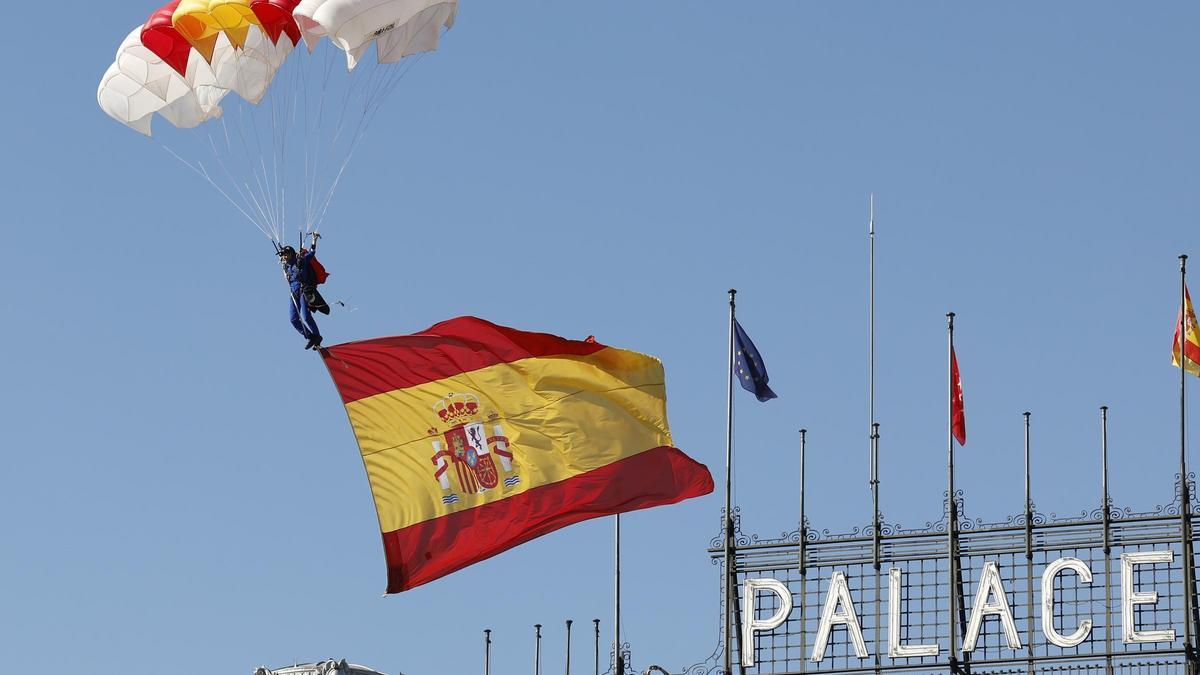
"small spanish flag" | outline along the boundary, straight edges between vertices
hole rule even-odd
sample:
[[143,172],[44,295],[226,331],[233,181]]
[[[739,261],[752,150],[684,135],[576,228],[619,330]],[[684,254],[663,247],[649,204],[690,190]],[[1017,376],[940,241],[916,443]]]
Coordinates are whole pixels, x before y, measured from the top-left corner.
[[1190,295],[1185,288],[1184,293],[1185,297],[1184,306],[1177,317],[1172,349],[1172,362],[1175,367],[1180,367],[1180,327],[1183,322],[1183,314],[1186,309],[1186,337],[1183,344],[1184,348],[1185,366],[1188,373],[1200,376],[1200,337],[1197,330],[1197,319],[1190,299]]
[[380,522],[388,570],[387,593],[409,590],[547,533],[587,519],[672,503],[712,492],[714,483],[708,470],[673,446],[666,415],[665,376],[661,363],[653,357],[596,343],[510,329],[471,316],[444,321],[420,333],[344,344],[322,350],[324,361],[344,402],[362,454]]

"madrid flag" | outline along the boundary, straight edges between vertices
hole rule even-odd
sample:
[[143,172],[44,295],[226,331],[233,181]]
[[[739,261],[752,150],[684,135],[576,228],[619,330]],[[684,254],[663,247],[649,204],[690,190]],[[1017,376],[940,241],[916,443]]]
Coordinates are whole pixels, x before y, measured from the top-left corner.
[[[1190,294],[1185,290],[1184,308],[1186,312],[1186,328],[1184,344],[1184,362],[1187,372],[1200,377],[1200,337],[1197,330],[1197,319],[1190,298]],[[1173,365],[1180,367],[1180,328],[1185,318],[1182,310],[1177,318],[1172,349]]]
[[957,360],[953,347],[951,347],[950,359],[951,363],[950,369],[951,385],[951,413],[952,419],[951,426],[952,434],[961,446],[965,446],[966,440],[965,406],[962,382]]
[[380,522],[388,571],[387,592],[395,593],[416,587],[547,533],[587,519],[672,503],[712,492],[713,482],[708,470],[673,446],[666,415],[665,380],[662,364],[653,357],[596,343],[516,330],[469,316],[442,322],[420,333],[342,344],[322,350],[324,361],[344,402],[361,451]]

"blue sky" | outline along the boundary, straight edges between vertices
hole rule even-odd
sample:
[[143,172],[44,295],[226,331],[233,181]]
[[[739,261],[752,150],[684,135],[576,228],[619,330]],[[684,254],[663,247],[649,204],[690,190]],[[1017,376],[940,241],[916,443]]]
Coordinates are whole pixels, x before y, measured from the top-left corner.
[[[938,518],[944,482],[945,416],[944,313],[956,310],[970,441],[958,460],[969,513],[992,521],[1021,509],[1021,412],[1033,411],[1034,498],[1041,511],[1065,514],[1098,502],[1098,406],[1111,405],[1112,492],[1119,504],[1143,508],[1170,501],[1178,445],[1177,372],[1168,363],[1180,252],[1199,256],[1196,3],[934,3],[796,2],[464,3],[455,29],[408,76],[384,109],[331,208],[322,258],[334,275],[326,293],[358,308],[322,320],[328,342],[404,333],[462,314],[643,351],[664,359],[675,442],[722,478],[727,288],[739,288],[739,317],[761,351],[780,399],[764,404],[738,392],[736,494],[746,529],[771,537],[796,526],[797,428],[810,428],[810,518],[817,527],[843,531],[869,521],[867,397],[867,194],[876,193],[878,231],[878,388],[883,506],[887,519],[912,526]],[[368,487],[343,410],[323,368],[286,323],[286,294],[263,238],[212,191],[156,147],[106,117],[94,104],[95,86],[121,40],[154,6],[66,0],[54,13],[25,2],[7,8],[14,31],[0,46],[7,95],[0,111],[6,161],[0,164],[6,281],[0,337],[0,443],[6,488],[0,495],[0,639],[13,670],[158,672],[162,666],[246,673],[253,667],[344,656],[391,673],[473,672],[480,665],[483,628],[494,628],[496,672],[517,672],[531,665],[534,622],[545,624],[547,665],[561,662],[563,619],[576,620],[576,658],[589,662],[591,618],[611,629],[611,521],[571,527],[414,591],[383,599],[383,557]],[[624,628],[637,664],[676,668],[705,659],[717,643],[718,572],[704,551],[719,526],[719,494],[626,517]]]

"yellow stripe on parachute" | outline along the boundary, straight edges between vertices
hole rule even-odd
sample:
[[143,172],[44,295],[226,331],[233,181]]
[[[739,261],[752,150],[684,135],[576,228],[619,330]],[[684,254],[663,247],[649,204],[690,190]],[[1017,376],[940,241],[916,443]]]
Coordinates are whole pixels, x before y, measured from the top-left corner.
[[250,5],[250,0],[182,0],[176,10],[172,18],[173,25],[207,61],[211,61],[219,35],[223,32],[235,48],[241,48],[245,43],[251,26],[261,25]]

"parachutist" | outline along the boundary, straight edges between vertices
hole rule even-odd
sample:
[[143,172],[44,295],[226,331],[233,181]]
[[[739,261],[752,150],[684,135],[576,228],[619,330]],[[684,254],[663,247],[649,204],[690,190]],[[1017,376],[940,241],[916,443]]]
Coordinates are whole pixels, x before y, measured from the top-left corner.
[[328,275],[315,257],[315,244],[313,250],[302,248],[299,254],[292,246],[284,246],[280,251],[280,261],[290,288],[290,304],[289,308],[291,324],[308,340],[305,349],[319,349],[323,339],[313,316],[313,310],[327,315],[331,312],[329,306],[317,290],[316,286],[324,282]]

